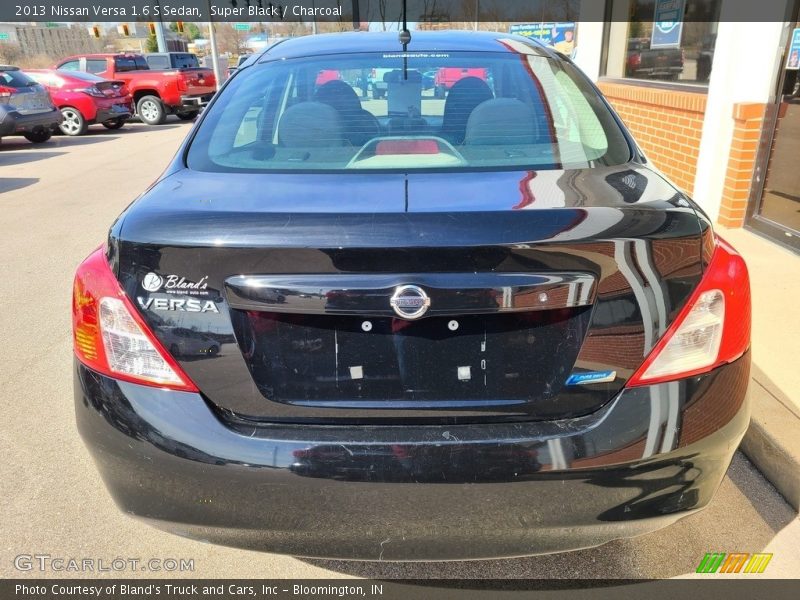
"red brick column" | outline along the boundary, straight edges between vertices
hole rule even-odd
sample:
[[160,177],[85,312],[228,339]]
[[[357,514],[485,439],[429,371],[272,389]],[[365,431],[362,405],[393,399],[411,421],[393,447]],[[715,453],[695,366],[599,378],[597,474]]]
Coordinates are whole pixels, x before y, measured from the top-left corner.
[[718,222],[727,227],[739,227],[743,225],[753,180],[756,156],[764,117],[765,105],[761,103],[739,103],[734,106],[734,127],[719,215]]

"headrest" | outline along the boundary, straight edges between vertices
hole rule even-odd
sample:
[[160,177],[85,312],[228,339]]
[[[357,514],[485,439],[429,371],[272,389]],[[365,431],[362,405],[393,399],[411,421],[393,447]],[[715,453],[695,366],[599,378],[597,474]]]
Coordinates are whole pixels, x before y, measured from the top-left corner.
[[318,88],[314,95],[314,101],[326,104],[342,112],[361,110],[361,104],[357,94],[353,88],[345,82],[340,80],[332,80],[324,84]]
[[406,73],[407,79],[404,75],[403,70],[396,69],[385,73],[383,77],[384,82],[391,83],[397,83],[405,81],[414,82],[420,82],[422,79],[420,72],[416,70],[407,70]]
[[541,143],[540,134],[540,120],[531,106],[517,99],[507,98],[499,98],[486,101],[477,106],[472,112],[467,123],[465,138],[465,144],[482,145],[523,145]]
[[280,144],[289,147],[296,147],[343,146],[343,141],[342,129],[338,112],[332,107],[327,104],[316,102],[303,102],[288,108],[281,117],[278,130]]

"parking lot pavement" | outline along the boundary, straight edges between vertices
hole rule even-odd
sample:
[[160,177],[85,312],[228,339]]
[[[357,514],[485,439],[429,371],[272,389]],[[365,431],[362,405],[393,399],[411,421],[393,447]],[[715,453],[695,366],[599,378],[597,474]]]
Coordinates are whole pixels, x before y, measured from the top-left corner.
[[662,531],[594,549],[567,554],[495,561],[389,564],[298,559],[213,546],[165,534],[125,516],[115,508],[75,430],[72,403],[70,320],[71,279],[75,266],[104,239],[109,225],[122,209],[161,172],[191,124],[170,120],[167,125],[154,128],[134,123],[118,131],[100,131],[81,138],[57,137],[37,147],[20,138],[4,138],[0,147],[0,313],[3,355],[0,364],[0,477],[5,495],[0,513],[0,576],[92,576],[84,572],[19,572],[13,565],[17,555],[47,554],[52,557],[104,559],[194,559],[194,572],[179,573],[128,571],[112,574],[130,576],[256,577],[531,577],[668,577],[692,574],[705,552],[774,552],[774,557],[764,576],[799,576],[800,521],[784,501],[743,456],[738,454],[711,507]]

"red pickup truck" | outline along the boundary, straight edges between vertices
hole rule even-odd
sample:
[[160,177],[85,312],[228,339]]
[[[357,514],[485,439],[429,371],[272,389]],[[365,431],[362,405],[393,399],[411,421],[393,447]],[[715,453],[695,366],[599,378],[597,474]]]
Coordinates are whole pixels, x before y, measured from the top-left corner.
[[475,77],[486,82],[488,75],[487,69],[483,68],[460,68],[450,67],[438,69],[434,78],[435,97],[443,99],[456,82],[467,77]]
[[187,120],[194,118],[213,95],[216,89],[216,81],[212,70],[205,68],[184,68],[160,70],[150,69],[144,56],[135,54],[86,54],[68,57],[62,60],[56,65],[57,69],[89,72],[104,78],[124,81],[133,99],[136,113],[142,122],[151,125],[163,124],[168,114],[173,113],[182,119]]

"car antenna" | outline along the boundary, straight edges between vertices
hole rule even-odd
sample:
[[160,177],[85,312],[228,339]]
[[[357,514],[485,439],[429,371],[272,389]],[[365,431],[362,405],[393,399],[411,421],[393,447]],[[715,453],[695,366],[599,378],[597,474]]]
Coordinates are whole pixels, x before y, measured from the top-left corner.
[[407,47],[411,40],[411,34],[407,26],[407,0],[403,0],[402,7],[402,28],[399,34],[399,40],[403,48],[404,55],[403,60],[403,70],[404,80],[408,80],[408,59],[405,54],[407,51]]

